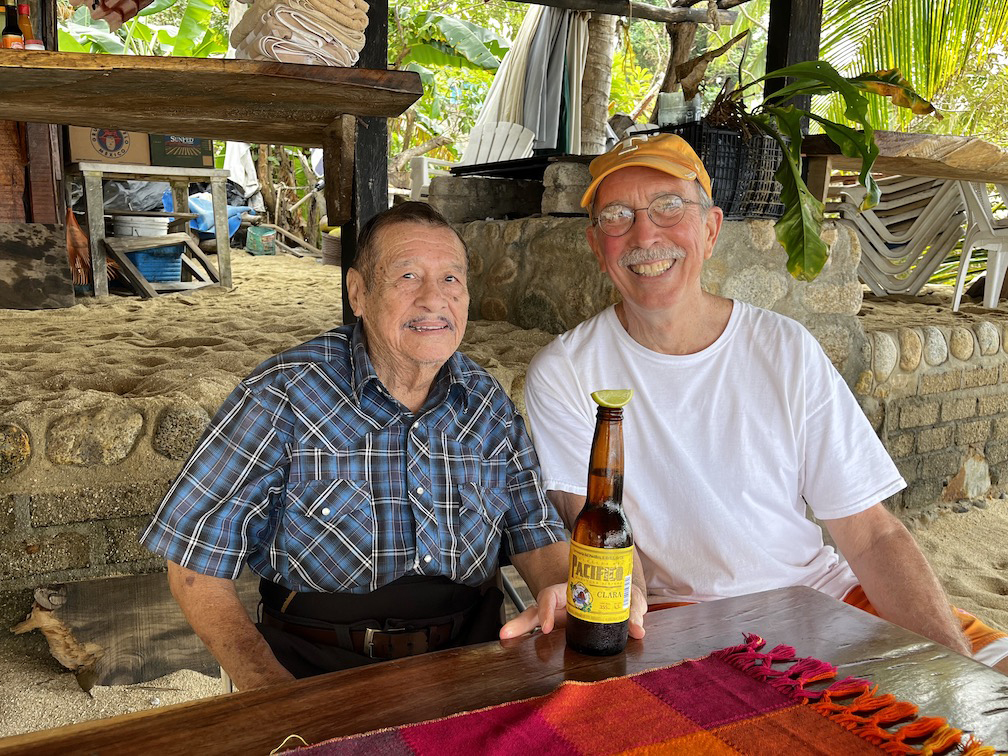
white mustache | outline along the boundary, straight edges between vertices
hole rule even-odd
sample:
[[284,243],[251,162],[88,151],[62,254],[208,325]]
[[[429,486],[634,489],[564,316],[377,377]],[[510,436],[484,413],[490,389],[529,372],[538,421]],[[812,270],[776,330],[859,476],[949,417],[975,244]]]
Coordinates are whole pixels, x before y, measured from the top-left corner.
[[629,250],[619,258],[619,266],[626,267],[668,259],[677,260],[686,258],[686,250],[675,244],[668,243],[651,247],[646,249],[638,247]]

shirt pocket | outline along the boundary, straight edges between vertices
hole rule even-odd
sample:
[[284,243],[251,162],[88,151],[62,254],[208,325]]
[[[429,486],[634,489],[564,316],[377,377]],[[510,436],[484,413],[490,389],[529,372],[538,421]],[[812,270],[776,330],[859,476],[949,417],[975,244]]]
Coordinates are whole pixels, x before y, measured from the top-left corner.
[[373,590],[377,520],[370,483],[365,480],[335,479],[301,480],[288,488],[288,506],[284,516],[287,545],[286,549],[292,573],[311,586],[313,590],[329,592]]
[[453,574],[459,580],[469,585],[480,585],[494,575],[499,563],[499,555],[505,515],[510,507],[510,499],[506,487],[488,487],[473,483],[462,483],[457,488],[460,505],[453,515],[451,526],[456,542],[454,551],[457,561]]

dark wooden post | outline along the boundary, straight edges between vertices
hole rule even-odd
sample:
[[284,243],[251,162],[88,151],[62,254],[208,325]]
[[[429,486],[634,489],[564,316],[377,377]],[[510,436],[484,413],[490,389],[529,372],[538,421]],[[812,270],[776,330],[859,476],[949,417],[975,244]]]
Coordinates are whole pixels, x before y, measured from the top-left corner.
[[[387,119],[374,117],[357,118],[354,161],[354,173],[350,221],[341,227],[341,251],[343,323],[352,323],[355,319],[350,306],[346,288],[346,274],[356,259],[358,233],[363,225],[371,218],[388,207],[388,181],[387,168],[388,134]],[[372,0],[368,12],[369,22],[365,34],[366,40],[358,63],[358,67],[385,70],[388,66],[388,0]]]
[[[818,60],[822,21],[822,0],[771,0],[769,17],[766,70],[770,71],[800,62]],[[772,79],[765,82],[764,93],[768,94],[782,88],[785,82],[780,79]],[[810,98],[798,98],[795,103],[799,107],[808,108]]]

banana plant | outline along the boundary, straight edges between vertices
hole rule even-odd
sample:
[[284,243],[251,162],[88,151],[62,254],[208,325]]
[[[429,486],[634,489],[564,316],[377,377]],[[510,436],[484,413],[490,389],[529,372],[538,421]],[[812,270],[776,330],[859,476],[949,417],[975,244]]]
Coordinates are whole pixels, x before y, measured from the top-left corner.
[[[867,190],[861,209],[873,208],[880,199],[880,190],[871,173],[878,151],[869,114],[869,95],[887,98],[896,106],[907,108],[920,115],[931,114],[941,117],[932,104],[918,95],[896,69],[845,78],[823,60],[795,64],[769,73],[760,79],[726,94],[723,102],[715,104],[712,113],[733,113],[743,121],[774,139],[782,147],[783,159],[775,177],[782,187],[781,200],[786,210],[775,226],[776,237],[788,255],[787,268],[796,279],[812,281],[824,267],[829,250],[821,238],[824,204],[810,192],[802,177],[803,118],[816,122],[847,158],[861,159],[859,181]],[[837,94],[843,104],[843,117],[861,128],[856,129],[789,103],[794,97]],[[743,101],[744,91],[768,78],[786,78],[790,83],[769,95],[751,111],[746,110]]]

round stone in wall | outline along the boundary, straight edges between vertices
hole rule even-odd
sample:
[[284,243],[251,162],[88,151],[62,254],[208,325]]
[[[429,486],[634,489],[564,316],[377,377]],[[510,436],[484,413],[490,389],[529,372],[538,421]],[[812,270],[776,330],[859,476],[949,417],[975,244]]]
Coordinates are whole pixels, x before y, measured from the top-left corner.
[[175,406],[165,410],[159,419],[151,441],[153,447],[156,451],[173,460],[181,460],[187,458],[195,447],[210,420],[209,416],[202,407]]
[[997,353],[1000,347],[1000,336],[998,328],[988,321],[981,321],[975,326],[977,339],[980,349],[981,355],[992,355]]
[[964,327],[959,326],[952,329],[949,341],[950,350],[953,356],[960,360],[965,361],[969,360],[973,355],[975,345],[972,331]]
[[915,330],[908,328],[900,328],[897,333],[898,337],[900,358],[899,363],[900,369],[906,372],[911,372],[915,370],[919,367],[922,356],[923,346],[920,334]]
[[879,383],[885,382],[892,373],[896,366],[898,358],[898,351],[895,339],[888,332],[875,332],[873,335],[874,339],[872,359],[875,378]]
[[23,469],[31,457],[31,448],[30,439],[27,432],[18,425],[10,423],[8,424],[0,424],[0,478],[5,478]]
[[944,334],[939,328],[932,326],[926,326],[922,328],[923,336],[923,356],[928,365],[940,365],[947,361],[948,357],[948,346]]
[[144,417],[132,408],[125,406],[108,406],[62,416],[53,422],[47,431],[46,454],[53,463],[67,465],[113,464],[125,459],[133,448],[142,430]]

